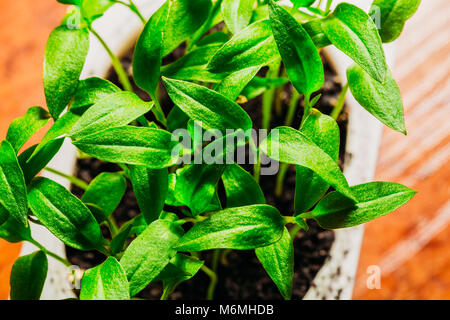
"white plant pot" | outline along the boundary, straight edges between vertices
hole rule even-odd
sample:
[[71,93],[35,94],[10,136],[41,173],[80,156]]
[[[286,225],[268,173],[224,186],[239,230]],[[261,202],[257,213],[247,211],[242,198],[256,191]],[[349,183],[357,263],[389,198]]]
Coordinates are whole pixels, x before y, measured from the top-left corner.
[[[325,263],[316,276],[313,284],[307,293],[304,299],[351,299],[362,239],[363,233],[363,226],[335,231],[335,240],[331,248],[330,257]],[[381,133],[381,124],[358,104],[349,93],[346,102],[349,112],[349,120],[345,158],[344,173],[350,185],[354,185],[371,181],[374,175]],[[125,53],[134,43],[143,26],[140,20],[126,8],[116,4],[101,18],[94,23],[94,27],[109,45],[114,53],[119,56]],[[55,300],[75,297],[69,280],[70,274],[68,269],[55,259],[49,257],[49,272],[41,299]],[[82,75],[82,79],[94,76],[105,77],[111,66],[110,59],[98,41],[91,36],[90,49]],[[77,157],[77,151],[67,140],[58,154],[52,161],[49,166],[70,175],[74,174]],[[64,244],[43,227],[31,223],[33,237],[47,248],[61,256],[65,256],[65,248]],[[330,47],[324,51],[330,62],[344,83],[346,77],[345,73],[348,66],[352,64],[351,60],[337,50]],[[144,16],[148,17],[165,1],[161,0],[137,0],[137,4]],[[44,176],[51,178],[68,188],[70,187],[68,181],[50,173],[45,173]],[[37,250],[35,246],[28,243],[24,243],[21,256]],[[393,46],[385,48],[388,61],[392,67],[393,55]],[[367,9],[371,1],[354,1],[349,2],[354,2]]]

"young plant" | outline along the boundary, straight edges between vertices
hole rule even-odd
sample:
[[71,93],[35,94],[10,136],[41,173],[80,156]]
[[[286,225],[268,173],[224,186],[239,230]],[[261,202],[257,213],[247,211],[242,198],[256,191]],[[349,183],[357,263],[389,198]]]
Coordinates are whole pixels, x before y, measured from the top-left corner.
[[[412,199],[416,191],[395,183],[375,182],[350,186],[338,165],[340,140],[337,122],[348,87],[360,105],[388,127],[406,134],[400,92],[386,63],[382,43],[392,41],[399,36],[405,22],[418,7],[420,0],[374,0],[370,15],[354,5],[342,2],[332,10],[332,1],[293,1],[289,7],[270,0],[168,0],[147,20],[132,1],[98,0],[58,0],[72,6],[61,24],[51,33],[45,50],[44,67],[44,85],[47,108],[33,107],[22,117],[11,122],[6,138],[0,145],[0,236],[10,242],[29,241],[41,251],[17,259],[11,277],[11,299],[39,299],[47,271],[47,255],[69,266],[67,260],[49,251],[34,239],[30,230],[30,223],[42,225],[68,246],[81,250],[96,250],[105,256],[105,262],[85,271],[81,284],[80,299],[132,299],[151,283],[162,281],[164,289],[161,299],[167,299],[179,284],[194,277],[201,270],[212,279],[205,296],[212,300],[217,280],[218,264],[230,250],[253,250],[285,300],[291,297],[294,262],[293,239],[298,231],[308,229],[308,220],[315,220],[322,228],[331,229],[353,227],[394,211]],[[125,5],[145,23],[134,52],[132,75],[135,83],[152,98],[145,102],[133,92],[129,75],[93,26],[93,22],[113,5]],[[332,44],[356,62],[348,71],[346,83],[331,118],[314,108],[321,96],[317,93],[324,84],[324,69],[319,50]],[[66,138],[86,156],[117,164],[123,169],[114,173],[101,173],[90,184],[46,166],[59,150]],[[281,194],[287,165],[296,165],[295,212],[282,212],[267,203],[259,183],[262,161],[268,157],[281,163],[276,191]],[[121,88],[104,79],[96,78],[79,79],[88,51],[90,34],[97,38],[111,57]],[[113,214],[125,193],[129,180],[142,213],[119,226]],[[262,129],[272,129],[259,143],[252,130],[256,124],[239,103],[261,97]],[[273,106],[279,106],[280,92],[288,82],[293,88],[289,110],[282,110],[286,117],[285,126],[271,128]],[[86,192],[80,199],[52,179],[36,177],[42,169],[61,175]],[[241,147],[249,147],[255,161],[252,175],[234,156]],[[39,144],[22,151],[23,144],[51,120],[52,124]],[[162,65],[163,59],[184,43],[184,54],[174,62]],[[161,80],[174,106],[163,106],[161,98]],[[204,263],[202,252],[214,249],[212,262]],[[300,127],[292,127],[294,120],[302,118]],[[304,100],[304,108],[298,109],[301,96]],[[224,193],[217,187],[223,183]]]

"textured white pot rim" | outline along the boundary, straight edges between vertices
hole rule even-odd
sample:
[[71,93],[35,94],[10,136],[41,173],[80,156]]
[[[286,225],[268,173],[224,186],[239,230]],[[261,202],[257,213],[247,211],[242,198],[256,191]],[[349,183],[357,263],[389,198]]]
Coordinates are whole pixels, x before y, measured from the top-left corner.
[[[318,273],[304,299],[351,299],[362,239],[363,233],[363,225],[355,228],[336,230],[334,242],[331,249],[330,256]],[[349,93],[346,102],[349,112],[349,123],[348,127],[344,173],[350,185],[354,185],[371,181],[374,175],[381,134],[381,124],[358,104]],[[142,28],[142,24],[136,16],[120,5],[114,5],[105,15],[94,23],[94,27],[109,45],[112,51],[119,56],[125,53],[134,43],[137,36]],[[62,299],[69,298],[74,296],[68,280],[68,270],[61,263],[49,257],[49,272],[41,299]],[[81,78],[96,77],[105,77],[111,66],[110,59],[98,41],[91,36],[90,43],[90,49]],[[52,161],[49,166],[68,174],[74,174],[77,157],[77,151],[67,140],[58,154]],[[65,249],[64,244],[43,227],[32,225],[33,237],[50,250],[65,257]],[[349,58],[334,48],[327,48],[323,51],[341,79],[345,81],[345,74],[347,67],[353,63]],[[165,0],[141,0],[136,2],[144,16],[149,17]],[[70,184],[66,180],[46,172],[46,176],[69,188]],[[32,244],[24,243],[21,253],[22,256],[38,249]],[[394,55],[393,46],[385,47],[388,63],[392,66]],[[370,5],[370,0],[353,0],[345,2],[353,2],[364,8]]]

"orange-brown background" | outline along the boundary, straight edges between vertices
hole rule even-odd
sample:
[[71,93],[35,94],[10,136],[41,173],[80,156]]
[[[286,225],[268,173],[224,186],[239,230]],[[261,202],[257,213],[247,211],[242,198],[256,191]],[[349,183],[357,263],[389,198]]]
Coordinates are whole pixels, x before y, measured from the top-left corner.
[[[420,192],[409,204],[394,214],[369,223],[366,228],[354,295],[354,299],[450,299],[450,293],[450,136],[450,77],[450,2],[446,0],[423,0],[418,13],[409,22],[398,42],[398,55],[394,72],[405,100],[407,124],[409,135],[405,137],[390,130],[384,131],[376,179],[400,182],[416,189]],[[45,105],[42,86],[42,60],[45,43],[49,33],[60,20],[66,9],[54,0],[20,0],[16,1],[0,1],[0,44],[0,139],[4,139],[10,121],[25,112],[29,106]],[[0,240],[0,299],[7,299],[10,268],[20,249],[20,245],[11,245]],[[372,265],[380,266],[382,272],[381,289],[369,290],[366,285],[367,276],[366,269]]]

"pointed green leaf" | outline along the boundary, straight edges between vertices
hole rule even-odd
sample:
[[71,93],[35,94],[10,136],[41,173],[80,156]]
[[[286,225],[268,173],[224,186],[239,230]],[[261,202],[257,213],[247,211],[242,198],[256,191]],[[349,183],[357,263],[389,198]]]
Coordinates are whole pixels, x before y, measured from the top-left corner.
[[184,113],[180,108],[175,105],[174,105],[167,118],[167,129],[171,132],[175,131],[177,129],[182,128],[186,128],[189,121],[189,116]]
[[222,47],[212,58],[208,65],[209,70],[216,73],[229,72],[234,72],[243,69],[256,66],[263,66],[268,65],[279,59],[278,49],[272,34],[269,20],[262,20],[252,24],[235,35],[226,43]]
[[129,92],[118,92],[111,95],[97,103],[88,109],[74,125],[69,135],[75,139],[110,128],[124,126],[150,111],[153,105],[153,102],[145,102],[139,98],[136,94]]
[[99,248],[103,245],[103,238],[99,226],[94,217],[87,207],[77,198],[62,186],[50,179],[39,177],[34,180],[31,184],[28,196],[29,205],[33,213],[45,227],[67,245],[80,250],[89,250]]
[[355,204],[337,192],[333,192],[329,194],[319,202],[312,212],[308,213],[307,217],[315,219],[323,228],[330,229],[347,228],[365,223],[394,211],[408,202],[417,192],[398,183],[378,182],[370,182],[372,183],[363,184],[351,187],[352,192],[357,199],[357,203]]
[[322,20],[324,19],[314,19],[302,24],[302,25],[305,30],[309,35],[318,49],[326,47],[330,45],[331,45],[331,43],[325,34],[322,28]]
[[406,134],[404,115],[404,109],[400,91],[389,70],[384,83],[380,83],[372,79],[363,69],[356,65],[347,70],[347,76],[350,89],[356,100],[370,113],[387,126],[395,130]]
[[109,257],[100,265],[90,269],[85,272],[82,279],[81,285],[80,300],[130,300],[129,284],[124,270],[117,260],[113,257]]
[[10,142],[16,152],[18,152],[23,145],[27,142],[30,137],[45,125],[50,117],[49,113],[41,107],[31,107],[26,113],[23,117],[18,118],[12,121],[10,125],[8,130],[6,139]]
[[175,195],[176,199],[191,209],[193,215],[196,216],[201,213],[204,212],[210,203],[216,192],[216,186],[226,166],[222,164],[192,164],[177,171],[177,174],[175,190]]
[[283,297],[287,300],[291,299],[294,270],[294,249],[292,240],[288,230],[284,228],[283,237],[272,245],[255,249],[256,255],[266,271],[277,286]]
[[[320,148],[324,151],[337,163],[339,156],[340,135],[338,126],[335,120],[328,116],[321,113],[313,108],[311,113],[307,118],[302,126],[301,131],[304,135],[310,139]],[[310,169],[305,167],[297,166],[296,169],[295,213],[302,213],[308,210],[321,199],[328,189],[330,185]]]
[[146,285],[156,278],[169,262],[171,258],[175,256],[176,252],[173,247],[183,233],[182,227],[175,225],[172,221],[166,220],[156,220],[146,228],[146,230],[135,239],[126,250],[120,261],[126,272],[130,285],[130,291],[132,297],[148,286]]
[[[17,220],[10,216],[7,221],[0,225],[0,238],[1,238],[11,243],[16,243],[24,241],[32,241],[31,232],[29,224],[25,226],[21,223],[17,222]],[[0,216],[3,216],[6,211],[0,204]]]
[[369,14],[371,16],[375,23],[379,23],[379,31],[382,41],[386,43],[396,40],[400,35],[407,20],[412,17],[417,10],[422,0],[374,0],[370,9]]
[[33,153],[27,161],[29,162],[51,141],[66,135],[70,132],[71,129],[78,120],[80,116],[69,111],[62,116],[57,120],[54,123],[42,139],[41,141],[35,149]]
[[164,83],[168,93],[173,102],[189,116],[193,120],[201,123],[202,127],[207,130],[210,129],[225,131],[227,129],[241,129],[246,130],[252,128],[252,121],[248,115],[239,105],[214,91],[202,86],[178,80],[163,78]]
[[60,139],[52,140],[46,144],[30,160],[31,155],[35,153],[34,152],[37,147],[37,145],[32,146],[20,154],[18,158],[18,161],[24,175],[26,185],[28,185],[35,176],[43,169],[47,166],[47,165],[54,157],[60,149],[65,139],[61,138]]
[[173,292],[174,289],[181,283],[190,279],[195,276],[202,266],[203,266],[204,262],[197,259],[198,258],[177,253],[171,260],[170,262],[158,276],[154,281],[163,281],[164,291],[167,295]]
[[164,45],[163,56],[165,56],[171,52],[196,32],[203,24],[207,19],[210,12],[211,4],[212,6],[211,0],[181,0],[173,1],[170,1],[170,8],[168,20],[164,32],[165,35],[164,40]]
[[136,196],[139,207],[144,216],[147,223],[149,224],[158,219],[163,209],[168,190],[168,168],[160,169],[150,169],[144,166],[130,166],[130,178],[133,186],[133,190]]
[[172,206],[183,206],[184,204],[178,200],[175,196],[176,179],[177,177],[175,173],[171,173],[169,174],[168,183],[168,192],[165,201],[166,204]]
[[27,191],[24,176],[19,164],[14,150],[12,146],[8,141],[5,140],[0,143],[0,204],[16,220],[26,226],[27,224],[28,207],[27,200]]
[[263,152],[273,159],[281,162],[309,168],[313,171],[337,190],[349,198],[354,199],[353,195],[343,174],[334,159],[330,157],[327,153],[320,148],[310,139],[300,132],[290,127],[278,127],[273,129],[269,136],[261,143],[260,148]]
[[340,135],[339,132],[339,128],[336,121],[329,116],[321,113],[319,110],[313,108],[310,114],[305,121],[300,131],[307,137],[311,139],[314,143],[324,151],[336,162],[338,161],[339,157]]
[[82,151],[91,156],[107,162],[132,164],[145,166],[154,169],[169,167],[177,162],[179,153],[176,150],[178,143],[172,140],[172,135],[168,132],[160,129],[137,127],[128,126],[108,129],[85,137],[72,143]]
[[128,238],[135,234],[138,235],[142,233],[146,228],[147,224],[144,218],[143,214],[140,214],[133,218],[134,219],[129,220],[122,225],[120,229],[118,234],[111,240],[110,245],[111,254],[116,255],[122,251],[125,245]]
[[36,251],[34,253],[20,257],[15,262],[11,270],[10,283],[11,290],[10,293],[11,300],[39,300],[41,296],[45,281],[47,277],[48,265],[47,257],[43,251]]
[[88,108],[103,99],[114,93],[121,91],[119,87],[110,82],[110,81],[95,77],[91,77],[80,81],[72,103],[70,109],[73,113],[80,114],[84,113]]
[[270,21],[274,37],[276,42],[287,73],[291,82],[298,92],[304,94],[310,94],[320,89],[324,82],[324,73],[322,61],[318,52],[311,38],[305,30],[285,9],[270,0]]
[[81,199],[85,204],[93,204],[99,207],[102,211],[108,215],[112,214],[121,201],[126,189],[126,181],[122,174],[105,172],[100,174],[90,183],[88,188],[83,195]]
[[209,205],[206,207],[205,212],[209,212],[221,210],[223,209],[221,202],[218,195],[217,191],[216,191]]
[[265,204],[265,197],[260,187],[253,177],[245,170],[237,164],[230,164],[232,165],[227,165],[222,177],[226,195],[226,203],[227,208],[244,206],[256,204]]
[[291,2],[295,5],[293,6],[300,7],[307,7],[312,5],[316,0],[291,0]]
[[243,29],[248,26],[253,12],[253,6],[256,0],[223,0],[222,3],[221,8],[225,23],[230,30],[233,34],[237,33]]
[[110,245],[110,249],[111,253],[115,256],[116,255],[122,251],[125,245],[126,241],[130,236],[132,232],[133,225],[131,224],[127,224],[126,226],[122,226],[122,227],[117,235],[111,240]]
[[369,16],[364,11],[353,5],[341,2],[330,16],[322,22],[322,28],[329,40],[339,49],[351,58],[375,79],[379,82],[384,82],[387,69],[382,43],[375,24]]
[[45,49],[44,60],[44,89],[48,108],[53,118],[57,119],[69,103],[76,91],[80,76],[89,47],[89,34],[87,30],[83,29],[71,29],[66,26],[60,26],[53,30],[49,38]]
[[255,67],[251,67],[234,72],[229,75],[222,80],[214,89],[214,90],[230,99],[230,100],[234,100],[240,95],[242,91],[248,84],[256,75],[261,67],[257,66]]
[[[132,232],[133,233],[137,234],[135,235],[140,235],[147,227],[148,226],[143,215],[144,214],[140,214],[134,218],[132,225],[133,225]],[[162,217],[162,214],[161,215]]]
[[199,271],[204,262],[195,257],[186,255],[185,254],[177,253],[171,260],[164,270],[153,280],[156,281],[163,281],[165,285],[171,286],[174,284],[178,284],[191,278]]
[[102,224],[103,222],[107,222],[108,218],[107,214],[101,209],[98,205],[90,203],[85,203],[86,207],[90,210],[98,224]]
[[96,19],[102,16],[115,2],[114,0],[87,0],[81,2],[81,12],[83,17],[91,22]]
[[152,96],[155,96],[157,86],[159,81],[160,73],[160,68],[162,61],[163,39],[164,33],[169,11],[169,1],[165,1],[167,2],[161,6],[159,10],[155,12],[146,24],[137,42],[133,58],[133,73],[136,84],[141,88],[146,91]]
[[217,44],[212,44],[199,47],[188,53],[176,61],[162,67],[161,70],[162,75],[166,77],[182,80],[198,81],[212,83],[220,82],[221,80],[225,78],[226,74],[210,72],[207,68],[208,63],[217,51],[223,44],[219,43]]
[[254,77],[247,85],[243,90],[241,94],[249,100],[253,99],[262,94],[268,90],[277,88],[289,82],[288,78],[283,77],[277,78],[270,78]]
[[283,234],[284,226],[284,220],[276,208],[268,205],[254,205],[242,207],[231,208],[219,211],[207,219],[194,225],[180,240],[175,247],[178,251],[199,251],[223,248],[243,250],[254,249],[260,247],[269,245],[279,240]]
[[239,129],[234,131],[221,137],[219,136],[205,147],[204,147],[202,156],[206,164],[207,163],[221,164],[228,163],[232,163],[234,159],[235,152],[238,147],[244,147],[247,143],[248,138],[243,130]]

